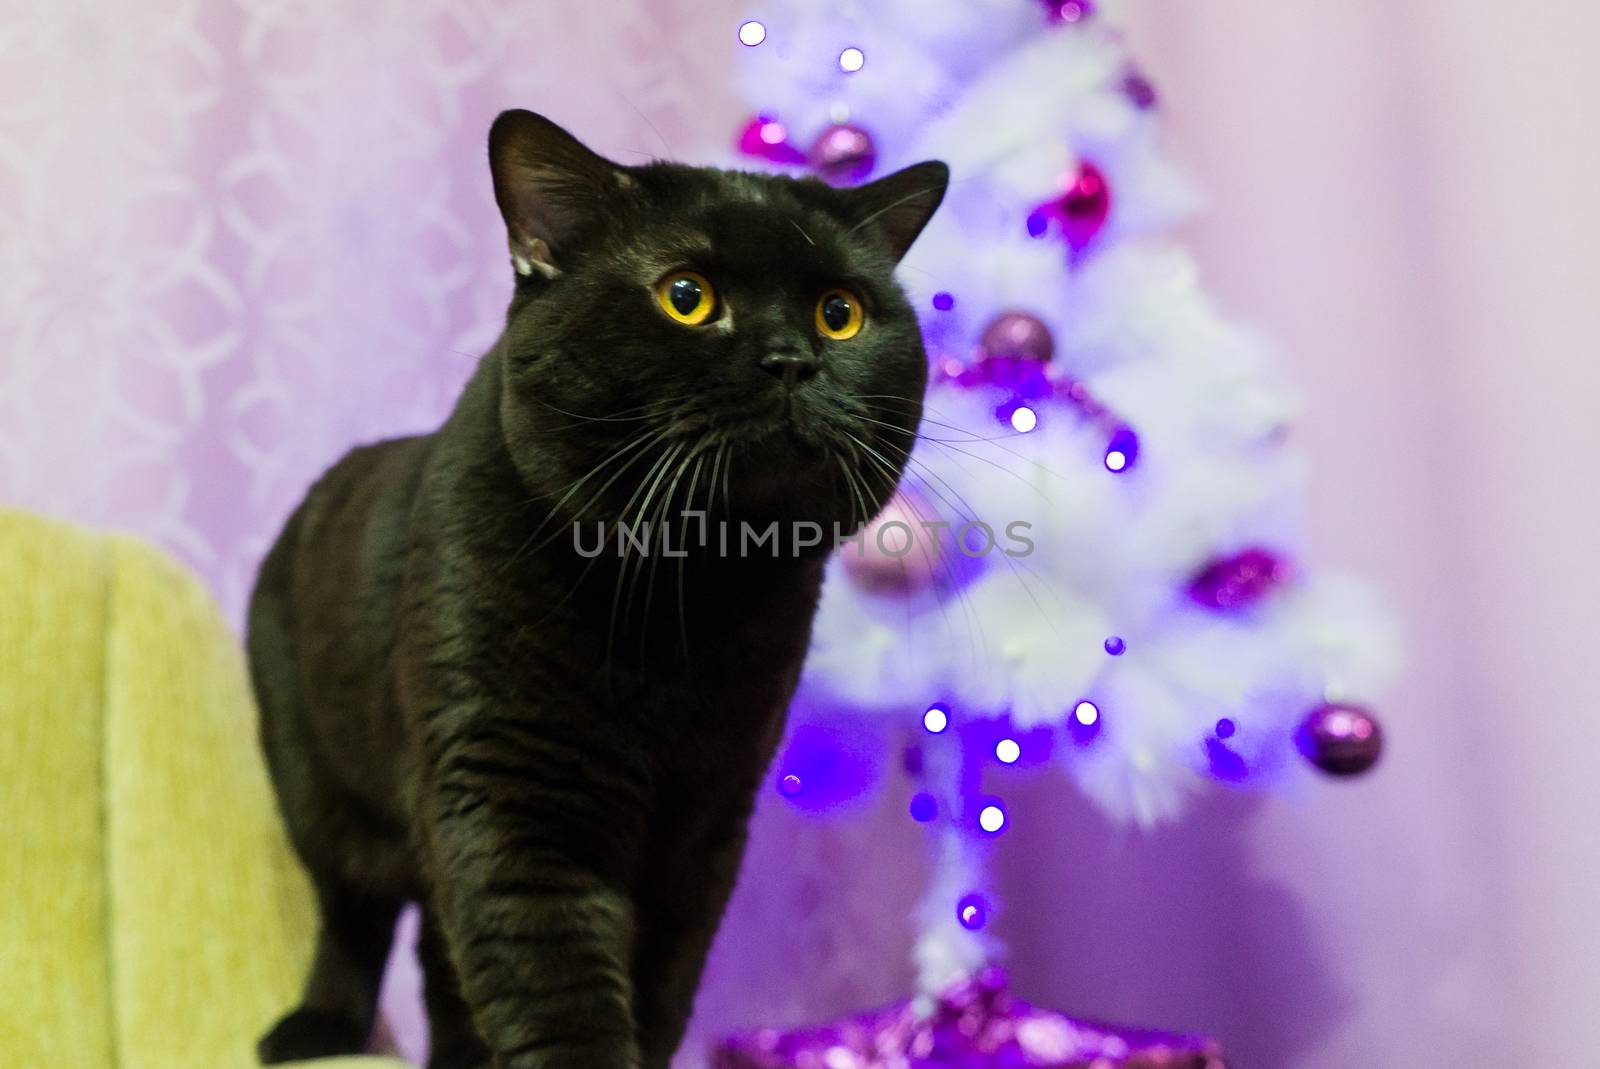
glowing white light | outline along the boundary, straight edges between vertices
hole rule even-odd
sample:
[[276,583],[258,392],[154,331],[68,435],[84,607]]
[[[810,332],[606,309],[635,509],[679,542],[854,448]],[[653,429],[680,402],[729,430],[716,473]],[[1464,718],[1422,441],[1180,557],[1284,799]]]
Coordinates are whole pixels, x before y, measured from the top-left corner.
[[781,122],[768,122],[762,124],[759,131],[759,135],[762,141],[768,144],[776,145],[784,141],[786,137],[786,129]]
[[1020,406],[1012,412],[1010,419],[1011,424],[1016,431],[1026,433],[1034,429],[1037,425],[1037,416],[1033,410],[1025,406]]
[[1020,745],[1014,740],[1007,738],[1001,740],[996,744],[995,753],[998,760],[1005,764],[1014,764],[1020,757]]
[[738,37],[742,44],[752,47],[760,44],[765,40],[767,33],[765,26],[760,21],[750,20],[741,24],[738,30]]
[[1004,811],[998,805],[988,805],[981,810],[979,816],[979,825],[984,831],[992,834],[999,831],[1004,826],[1006,819]]
[[845,49],[839,54],[838,63],[841,70],[848,73],[859,71],[864,66],[865,60],[864,52],[859,48],[852,46]]
[[979,916],[979,911],[977,907],[973,905],[968,905],[962,908],[961,915],[961,920],[966,926],[971,927],[975,924]]
[[926,710],[923,719],[925,729],[931,733],[941,733],[947,728],[949,721],[948,713],[941,707],[933,706]]
[[1115,472],[1122,471],[1126,466],[1127,461],[1126,456],[1121,450],[1112,450],[1107,453],[1104,462],[1108,470]]
[[1084,726],[1091,726],[1098,720],[1099,710],[1095,703],[1085,700],[1079,702],[1075,708],[1074,715],[1077,721]]

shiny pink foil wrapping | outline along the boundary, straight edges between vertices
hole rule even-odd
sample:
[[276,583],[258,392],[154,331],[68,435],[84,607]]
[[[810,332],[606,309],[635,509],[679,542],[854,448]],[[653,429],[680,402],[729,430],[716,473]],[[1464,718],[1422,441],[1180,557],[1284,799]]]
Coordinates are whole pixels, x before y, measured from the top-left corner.
[[930,1013],[922,1014],[909,1000],[814,1027],[785,1030],[764,1028],[729,1036],[718,1045],[713,1058],[714,1069],[1226,1069],[1219,1046],[1209,1038],[1088,1022],[1032,1006],[1009,995],[1004,972],[990,969],[941,993]]

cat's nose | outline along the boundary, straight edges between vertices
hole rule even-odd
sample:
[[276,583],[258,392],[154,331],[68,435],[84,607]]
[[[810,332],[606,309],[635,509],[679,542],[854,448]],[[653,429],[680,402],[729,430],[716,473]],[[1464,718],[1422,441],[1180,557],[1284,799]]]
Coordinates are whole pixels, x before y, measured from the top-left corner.
[[791,387],[812,378],[817,374],[820,364],[815,354],[808,351],[793,349],[784,349],[768,353],[760,360],[760,367],[768,373],[783,380],[785,384]]

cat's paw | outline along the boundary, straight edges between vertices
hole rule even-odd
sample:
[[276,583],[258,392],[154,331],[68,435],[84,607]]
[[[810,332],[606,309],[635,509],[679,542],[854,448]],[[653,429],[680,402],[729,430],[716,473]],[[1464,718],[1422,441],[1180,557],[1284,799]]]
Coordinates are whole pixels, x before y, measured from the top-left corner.
[[427,1069],[492,1069],[492,1062],[486,1050],[480,1044],[470,1048],[458,1049],[450,1047],[432,1050],[426,1064]]
[[263,1066],[338,1055],[363,1053],[369,1040],[367,1029],[359,1022],[337,1013],[301,1008],[289,1013],[261,1039],[258,1045],[258,1053]]

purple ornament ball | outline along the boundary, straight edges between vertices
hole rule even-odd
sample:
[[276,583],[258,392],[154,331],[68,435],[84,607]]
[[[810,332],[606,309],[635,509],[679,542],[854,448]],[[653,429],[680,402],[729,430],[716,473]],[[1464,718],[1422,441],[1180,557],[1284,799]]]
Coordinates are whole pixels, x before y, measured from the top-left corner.
[[831,184],[846,185],[859,181],[871,172],[876,162],[876,148],[871,134],[860,126],[847,123],[837,123],[826,128],[811,146],[807,158],[809,166]]
[[980,344],[981,353],[984,358],[1005,357],[1033,359],[1042,362],[1050,360],[1054,352],[1053,336],[1048,326],[1036,316],[1026,312],[1013,310],[1001,313],[989,322],[981,335]]
[[1123,93],[1136,108],[1147,111],[1155,108],[1158,102],[1158,97],[1154,86],[1142,72],[1131,69],[1125,73],[1122,84]]
[[1076,23],[1092,15],[1095,9],[1094,0],[1044,0],[1047,18],[1049,22],[1056,24],[1065,23]]
[[1288,562],[1271,550],[1261,547],[1249,547],[1235,554],[1213,560],[1190,580],[1188,591],[1192,600],[1208,609],[1225,612],[1247,608],[1257,602],[1272,590],[1292,577],[1292,569]]
[[1362,707],[1343,703],[1328,702],[1315,707],[1302,722],[1296,735],[1296,743],[1303,756],[1319,769],[1331,775],[1345,777],[1360,775],[1371,769],[1379,759],[1383,745],[1381,727],[1371,712]]

